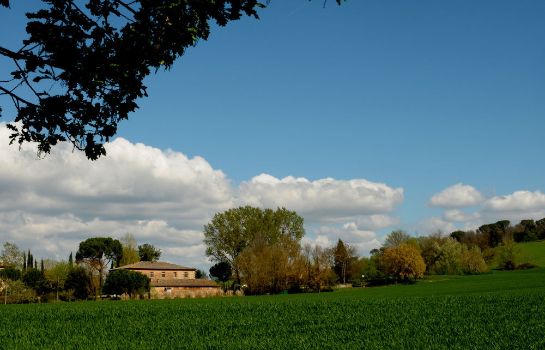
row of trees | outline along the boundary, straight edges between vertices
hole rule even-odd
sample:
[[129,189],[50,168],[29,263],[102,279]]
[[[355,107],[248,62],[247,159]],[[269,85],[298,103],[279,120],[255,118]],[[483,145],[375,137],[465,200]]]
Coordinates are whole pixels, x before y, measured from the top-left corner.
[[478,246],[483,250],[490,248],[494,248],[506,241],[523,242],[527,242],[541,240],[545,239],[545,218],[535,221],[530,219],[522,220],[517,224],[512,226],[509,220],[502,220],[495,223],[487,224],[480,226],[477,230],[471,231],[454,231],[449,235],[462,243],[473,246]]
[[520,268],[529,268],[533,265],[521,259],[516,242],[521,242],[545,239],[545,219],[536,221],[532,220],[524,220],[512,227],[509,221],[503,220],[494,223],[483,225],[474,231],[455,231],[446,236],[439,232],[428,236],[413,237],[402,231],[393,231],[386,238],[384,244],[381,248],[372,250],[369,258],[354,258],[348,262],[352,281],[357,281],[361,276],[365,276],[364,280],[370,284],[381,284],[402,281],[412,281],[425,275],[438,274],[480,274],[488,271],[490,266],[496,266],[501,269],[508,270]]
[[210,270],[210,275],[224,284],[226,288],[243,288],[250,294],[276,293],[287,290],[318,291],[329,288],[336,283],[365,283],[369,285],[413,281],[427,274],[479,274],[489,270],[489,265],[497,264],[500,268],[507,269],[530,266],[516,263],[516,245],[512,243],[545,238],[545,219],[537,221],[525,220],[514,226],[505,220],[481,226],[477,231],[456,231],[447,236],[439,233],[414,238],[403,231],[393,231],[386,238],[383,246],[371,251],[370,257],[358,257],[354,248],[340,240],[335,247],[326,249],[319,246],[301,245],[301,239],[304,235],[303,219],[294,212],[281,208],[276,210],[262,209],[247,206],[232,209],[216,214],[210,223],[205,226],[204,233],[208,256],[216,263]]
[[216,214],[210,223],[205,226],[204,233],[208,256],[217,263],[209,270],[211,276],[224,283],[226,287],[241,288],[250,294],[278,293],[286,290],[297,291],[319,291],[331,288],[333,284],[351,282],[386,283],[398,281],[410,281],[423,277],[425,273],[446,274],[481,273],[489,269],[478,246],[468,246],[451,237],[436,235],[414,238],[402,231],[394,231],[387,236],[384,246],[371,252],[371,257],[358,257],[354,248],[339,239],[335,247],[329,248],[300,244],[304,234],[303,219],[294,212],[281,208],[276,210],[262,209],[247,206],[232,209]]
[[92,296],[95,298],[103,293],[120,295],[125,293],[131,296],[149,291],[149,279],[144,275],[130,271],[118,270],[108,274],[109,269],[141,261],[157,261],[161,255],[161,251],[150,244],[137,245],[133,235],[127,234],[120,241],[109,237],[94,237],[81,242],[74,260],[71,252],[67,261],[41,260],[39,269],[38,263],[30,251],[26,252],[13,243],[5,242],[0,257],[0,262],[5,268],[0,271],[0,291],[3,295],[4,302],[21,303],[52,300],[85,300]]

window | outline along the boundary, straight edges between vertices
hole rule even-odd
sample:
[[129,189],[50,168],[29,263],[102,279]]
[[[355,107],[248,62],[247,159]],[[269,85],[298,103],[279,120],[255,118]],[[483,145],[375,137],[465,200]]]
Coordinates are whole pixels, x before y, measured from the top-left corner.
[[177,278],[177,272],[174,272],[174,277]]
[[188,272],[184,272],[184,277],[187,278],[188,278]]
[[153,278],[154,276],[154,272],[150,272],[150,277]]
[[164,278],[166,274],[165,273],[163,270],[161,273],[161,277],[163,277]]

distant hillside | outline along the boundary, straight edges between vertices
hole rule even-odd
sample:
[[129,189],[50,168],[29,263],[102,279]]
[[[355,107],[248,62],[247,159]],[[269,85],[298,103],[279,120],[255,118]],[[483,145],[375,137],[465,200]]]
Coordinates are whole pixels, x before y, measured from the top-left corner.
[[520,257],[519,262],[529,262],[541,267],[545,267],[545,240],[541,241],[530,242],[524,243],[520,243],[516,245],[520,248]]

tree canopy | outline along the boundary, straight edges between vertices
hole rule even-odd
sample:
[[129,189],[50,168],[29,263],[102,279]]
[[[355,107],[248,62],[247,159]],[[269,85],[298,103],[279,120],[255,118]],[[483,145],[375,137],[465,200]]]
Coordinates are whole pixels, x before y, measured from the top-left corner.
[[119,295],[126,294],[130,297],[136,294],[142,295],[150,290],[150,278],[141,273],[134,271],[122,269],[118,269],[109,273],[103,287],[103,293],[111,295]]
[[121,238],[120,242],[122,243],[122,258],[120,262],[120,266],[136,263],[140,260],[140,257],[137,249],[137,245],[135,237],[131,233],[127,233]]
[[255,208],[250,206],[246,206],[228,210],[224,212],[215,214],[211,222],[204,227],[204,242],[207,247],[206,254],[217,262],[226,262],[230,264],[237,279],[240,283],[240,273],[238,256],[256,240],[260,240],[260,246],[280,245],[287,250],[294,249],[298,250],[299,246],[293,246],[293,242],[298,243],[304,234],[303,219],[295,212],[280,207],[276,210]]
[[339,282],[345,284],[347,281],[347,276],[349,277],[352,271],[351,269],[353,260],[355,259],[355,249],[349,245],[345,243],[340,239],[339,239],[336,246],[332,250],[334,261],[334,270],[338,278]]
[[402,244],[396,247],[386,248],[384,252],[384,260],[388,274],[400,279],[404,280],[412,278],[422,278],[426,269],[425,263],[418,250],[415,246],[408,244]]
[[154,248],[156,247],[150,244],[146,243],[138,246],[138,254],[141,261],[158,261],[162,253],[160,249]]
[[[9,79],[0,80],[0,95],[10,96],[16,109],[15,123],[10,124],[12,143],[36,142],[39,152],[49,153],[52,147],[62,141],[70,141],[78,150],[83,150],[88,158],[94,160],[105,154],[104,144],[116,134],[119,122],[128,118],[130,113],[137,109],[137,98],[147,97],[147,89],[143,81],[153,71],[170,68],[176,59],[183,55],[188,48],[209,37],[212,22],[222,26],[246,16],[258,18],[258,10],[266,6],[258,0],[170,0],[160,1],[138,0],[127,2],[119,0],[98,0],[74,1],[43,0],[43,8],[35,12],[27,13],[28,22],[26,28],[28,36],[23,42],[21,47],[13,50],[0,46],[0,54],[14,61],[14,69]],[[0,0],[0,6],[9,7],[10,0]]]
[[230,264],[226,262],[219,262],[215,264],[209,269],[210,275],[212,278],[222,282],[224,282],[228,281],[232,274],[232,270]]
[[80,243],[79,248],[76,254],[76,260],[78,263],[82,262],[87,264],[90,268],[98,273],[99,277],[99,286],[102,287],[102,283],[103,277],[109,265],[114,265],[118,266],[122,256],[122,246],[120,242],[109,237],[93,237],[95,238],[90,238]]
[[3,248],[0,255],[0,263],[4,265],[18,268],[22,268],[24,264],[24,254],[19,248],[16,244],[10,242],[6,242],[3,244]]

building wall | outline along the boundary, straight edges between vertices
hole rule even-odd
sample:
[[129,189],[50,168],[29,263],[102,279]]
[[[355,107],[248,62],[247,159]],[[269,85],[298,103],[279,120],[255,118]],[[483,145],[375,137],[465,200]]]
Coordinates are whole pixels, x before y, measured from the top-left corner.
[[151,287],[150,294],[151,294],[151,298],[156,299],[181,298],[187,298],[206,297],[223,295],[221,288],[217,287]]
[[151,278],[152,280],[165,278],[166,279],[196,279],[196,271],[192,270],[153,270],[135,269],[131,269],[131,270],[139,272]]

